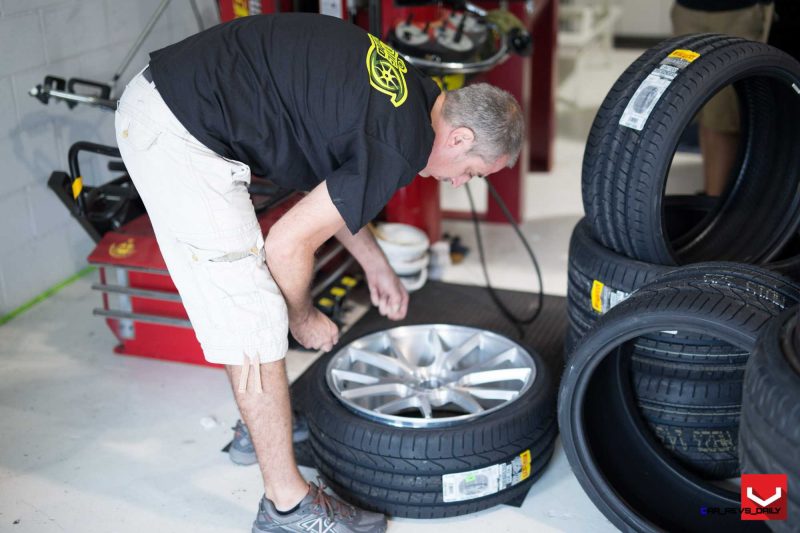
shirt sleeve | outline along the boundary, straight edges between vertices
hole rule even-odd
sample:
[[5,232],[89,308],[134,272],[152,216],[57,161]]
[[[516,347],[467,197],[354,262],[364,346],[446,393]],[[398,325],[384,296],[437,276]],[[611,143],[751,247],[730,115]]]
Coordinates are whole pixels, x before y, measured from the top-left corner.
[[330,146],[331,154],[338,162],[338,168],[326,178],[328,193],[351,233],[355,234],[378,214],[388,202],[396,190],[410,183],[416,174],[405,158],[389,145],[373,137],[366,135],[345,135],[331,141]]

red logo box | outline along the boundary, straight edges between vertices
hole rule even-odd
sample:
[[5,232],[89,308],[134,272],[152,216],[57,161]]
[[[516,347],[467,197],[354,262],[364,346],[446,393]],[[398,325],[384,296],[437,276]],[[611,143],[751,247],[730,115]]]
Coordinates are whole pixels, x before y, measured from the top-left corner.
[[788,499],[787,492],[788,483],[786,474],[742,474],[741,479],[741,494],[742,520],[786,520]]

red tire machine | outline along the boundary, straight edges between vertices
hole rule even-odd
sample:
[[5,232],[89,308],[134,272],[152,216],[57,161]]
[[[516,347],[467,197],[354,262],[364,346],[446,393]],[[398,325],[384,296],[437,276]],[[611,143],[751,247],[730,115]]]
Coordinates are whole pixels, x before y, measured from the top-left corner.
[[[51,174],[48,184],[97,245],[88,258],[89,263],[98,267],[100,280],[91,287],[102,293],[103,307],[94,310],[94,314],[106,317],[107,324],[119,341],[115,353],[214,366],[206,362],[178,293],[170,277],[160,252],[149,218],[129,176],[124,173],[98,187],[84,186],[79,164],[79,154],[90,154],[114,159],[108,164],[111,171],[124,172],[118,148],[86,142],[78,142],[71,147],[68,154],[69,172],[56,171]],[[342,301],[357,283],[357,276],[348,274],[354,270],[354,260],[337,241],[329,240],[317,253],[312,291],[316,306],[335,319]],[[249,188],[262,231],[265,235],[274,223],[303,196],[255,177]]]

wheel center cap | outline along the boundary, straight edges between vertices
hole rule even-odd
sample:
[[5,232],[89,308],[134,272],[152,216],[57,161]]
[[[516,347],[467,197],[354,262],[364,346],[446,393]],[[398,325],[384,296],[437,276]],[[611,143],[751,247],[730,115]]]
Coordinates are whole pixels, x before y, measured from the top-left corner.
[[444,384],[437,378],[430,378],[419,382],[418,387],[425,389],[436,389],[442,386]]

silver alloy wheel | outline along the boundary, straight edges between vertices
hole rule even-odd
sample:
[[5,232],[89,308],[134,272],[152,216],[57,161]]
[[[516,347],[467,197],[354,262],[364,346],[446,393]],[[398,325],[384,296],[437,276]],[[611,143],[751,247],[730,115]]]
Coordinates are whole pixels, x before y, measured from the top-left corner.
[[394,328],[371,334],[356,340],[344,347],[331,358],[326,370],[326,380],[331,391],[345,406],[377,422],[400,427],[427,428],[440,427],[472,420],[500,409],[514,402],[528,390],[536,378],[536,368],[533,358],[518,344],[500,335],[474,328],[452,325],[429,324]]

